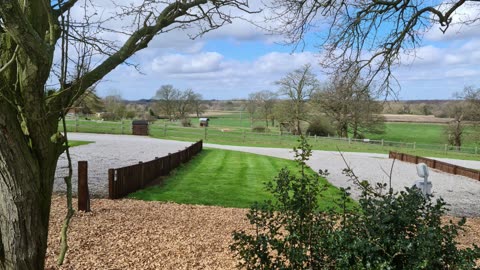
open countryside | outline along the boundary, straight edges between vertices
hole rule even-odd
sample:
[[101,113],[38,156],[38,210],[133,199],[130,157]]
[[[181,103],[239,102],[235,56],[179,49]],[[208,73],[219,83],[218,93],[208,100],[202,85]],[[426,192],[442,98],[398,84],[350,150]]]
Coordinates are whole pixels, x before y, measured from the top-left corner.
[[401,269],[480,269],[480,14],[480,1],[449,0],[435,1],[334,1],[162,0],[76,1],[0,0],[0,270],[83,269],[277,269],[294,270]]

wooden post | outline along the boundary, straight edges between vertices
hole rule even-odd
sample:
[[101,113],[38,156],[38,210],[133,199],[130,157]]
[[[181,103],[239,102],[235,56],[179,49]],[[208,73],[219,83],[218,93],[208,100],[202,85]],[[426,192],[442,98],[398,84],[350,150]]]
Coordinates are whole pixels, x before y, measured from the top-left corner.
[[143,188],[144,188],[145,181],[144,176],[144,166],[142,164],[144,163],[141,161],[140,160],[139,164],[141,168],[140,179],[140,187]]
[[78,114],[75,119],[75,132],[78,132],[79,123]]
[[121,133],[123,136],[124,132],[124,120],[122,117],[121,122]]
[[246,134],[245,130],[241,131],[243,132],[243,142],[245,143],[246,138]]
[[109,169],[108,172],[109,190],[109,199],[116,199],[117,197],[115,185],[115,170],[113,169]]
[[81,211],[90,212],[90,201],[88,185],[88,162],[86,161],[79,161],[78,164],[78,210]]
[[416,142],[414,142],[413,144],[413,148],[415,151],[416,147]]
[[381,142],[381,146],[384,147],[384,139],[382,139]]
[[167,123],[165,123],[164,126],[164,137],[168,136],[167,135]]
[[205,142],[207,140],[207,136],[208,130],[207,132],[207,128],[205,125],[204,132],[204,138]]
[[447,153],[447,144],[445,144],[444,150],[445,152],[445,156]]

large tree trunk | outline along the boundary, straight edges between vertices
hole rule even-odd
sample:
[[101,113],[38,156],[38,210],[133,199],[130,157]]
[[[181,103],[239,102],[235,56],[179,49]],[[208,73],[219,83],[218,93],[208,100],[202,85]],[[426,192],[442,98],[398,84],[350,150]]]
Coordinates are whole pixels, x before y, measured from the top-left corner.
[[50,141],[49,131],[51,127],[42,125],[42,120],[27,126],[40,125],[36,128],[28,128],[31,130],[42,131],[46,132],[34,140],[23,131],[18,119],[21,115],[14,107],[4,101],[0,100],[0,269],[43,269],[47,243],[49,215],[53,183],[57,159],[56,144]]

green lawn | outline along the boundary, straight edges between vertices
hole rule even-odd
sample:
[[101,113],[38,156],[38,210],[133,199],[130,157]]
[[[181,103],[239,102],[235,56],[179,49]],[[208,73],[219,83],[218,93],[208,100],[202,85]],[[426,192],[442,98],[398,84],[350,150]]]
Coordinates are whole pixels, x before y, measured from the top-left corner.
[[93,143],[90,141],[69,141],[69,145],[70,147],[74,147],[88,144]]
[[[159,201],[170,201],[178,203],[213,205],[228,207],[248,208],[256,201],[262,201],[271,197],[264,189],[264,183],[273,179],[278,173],[280,169],[286,167],[294,171],[298,171],[293,161],[277,158],[240,152],[214,149],[204,149],[201,153],[187,164],[181,167],[169,176],[162,185],[148,188],[132,194],[128,197],[137,199]],[[323,209],[334,207],[333,200],[339,198],[341,192],[322,178],[322,184],[328,184],[328,189],[323,193],[324,197],[321,198],[321,205]],[[311,169],[308,173],[314,173]]]
[[[373,139],[383,139],[388,141],[409,142],[415,142],[421,144],[445,144],[446,142],[445,130],[446,124],[411,123],[386,123],[386,130],[385,134],[367,134],[366,137]],[[467,127],[465,131],[466,136],[464,138],[464,146],[475,147],[478,143],[475,139],[468,135],[471,133],[476,132],[472,127]]]
[[[326,138],[310,138],[313,149],[322,150],[337,151],[337,147],[343,152],[357,152],[388,153],[388,151],[397,151],[421,156],[459,159],[480,160],[480,151],[478,141],[471,136],[466,136],[463,150],[459,153],[450,146],[445,153],[445,146],[444,125],[436,124],[401,123],[386,123],[386,134],[367,134],[367,138],[374,140],[383,140],[387,143],[383,146],[376,144],[369,144],[357,142],[349,143],[345,141]],[[179,123],[160,120],[150,125],[150,136],[157,138],[186,141],[197,141],[201,139],[208,143],[245,146],[274,147],[291,148],[297,144],[297,137],[285,135],[280,136],[278,131],[273,130],[268,133],[252,133],[248,127],[250,123],[242,117],[241,122],[238,114],[222,115],[212,119],[208,129],[200,128],[196,119],[192,119],[193,126],[189,128],[181,127]],[[117,122],[102,121],[70,120],[66,122],[69,131],[121,134],[131,134],[131,121]],[[466,132],[467,134],[477,132],[473,128],[469,127]],[[389,141],[397,142],[390,145]]]

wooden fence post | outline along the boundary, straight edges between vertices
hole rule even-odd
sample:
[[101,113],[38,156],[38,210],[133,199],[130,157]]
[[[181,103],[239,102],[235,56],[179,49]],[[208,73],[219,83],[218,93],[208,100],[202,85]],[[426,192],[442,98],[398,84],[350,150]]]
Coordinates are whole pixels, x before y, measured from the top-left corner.
[[78,115],[76,115],[75,122],[75,132],[78,132],[79,122]]
[[109,190],[109,199],[116,199],[117,197],[115,185],[115,170],[113,169],[109,169],[108,172]]
[[79,161],[78,164],[78,210],[81,211],[90,212],[90,199],[88,185],[88,162],[86,161]]
[[165,123],[164,126],[164,137],[168,136],[167,135],[167,123]]
[[143,163],[141,160],[139,163],[141,167],[140,168],[141,171],[140,176],[140,187],[143,188],[144,188],[145,181],[144,176],[144,168]]

